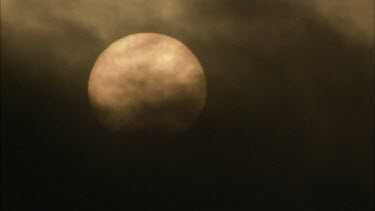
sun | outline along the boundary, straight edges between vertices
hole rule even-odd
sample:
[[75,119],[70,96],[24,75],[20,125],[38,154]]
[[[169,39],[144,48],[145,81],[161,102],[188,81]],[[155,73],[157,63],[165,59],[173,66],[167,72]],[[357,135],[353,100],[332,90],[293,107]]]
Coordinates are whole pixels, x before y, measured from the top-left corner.
[[158,135],[171,136],[187,131],[198,118],[204,106],[206,98],[206,81],[203,69],[197,58],[183,43],[169,36],[153,33],[140,33],[125,37],[111,44],[98,58],[90,74],[88,90],[91,104],[99,121],[107,128],[113,131]]

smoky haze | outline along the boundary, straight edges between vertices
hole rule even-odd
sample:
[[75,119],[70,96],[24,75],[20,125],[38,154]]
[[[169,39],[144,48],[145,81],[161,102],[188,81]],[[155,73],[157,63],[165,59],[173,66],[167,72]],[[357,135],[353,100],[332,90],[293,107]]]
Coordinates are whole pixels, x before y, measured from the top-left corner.
[[[286,0],[221,1],[113,0],[78,0],[74,1],[40,0],[1,0],[2,119],[4,154],[4,207],[20,209],[27,205],[33,208],[53,210],[75,206],[79,211],[101,206],[109,210],[108,206],[128,208],[151,205],[141,200],[152,201],[163,207],[179,207],[183,204],[192,209],[199,205],[217,205],[228,210],[272,210],[284,208],[291,210],[371,210],[373,206],[373,136],[374,2],[370,0],[314,0],[308,1]],[[111,134],[98,123],[89,104],[87,89],[90,72],[99,54],[113,42],[125,36],[140,32],[152,32],[164,34],[178,39],[194,52],[204,69],[207,82],[207,101],[200,118],[189,132],[174,140],[161,144],[157,137],[136,140]]]
[[[347,0],[333,1],[315,0],[307,2],[288,0],[273,2],[268,1],[264,2],[256,1],[249,3],[230,4],[230,1],[206,1],[202,4],[197,1],[180,1],[157,0],[150,2],[143,0],[129,0],[125,2],[120,0],[107,1],[99,0],[94,3],[88,0],[68,1],[64,2],[51,0],[47,1],[41,0],[33,0],[25,2],[17,0],[3,0],[2,5],[2,24],[9,33],[16,34],[11,38],[22,48],[25,41],[24,33],[28,34],[29,39],[43,39],[54,56],[70,64],[77,63],[80,59],[79,55],[84,55],[91,53],[89,48],[77,48],[82,44],[82,39],[92,38],[96,39],[95,46],[103,48],[117,39],[129,34],[141,31],[150,31],[154,30],[168,32],[176,36],[183,37],[187,40],[198,41],[208,45],[218,38],[237,43],[239,39],[246,39],[255,40],[264,29],[280,28],[284,30],[276,30],[277,37],[283,33],[287,33],[288,28],[303,30],[303,23],[310,15],[318,23],[331,27],[348,42],[358,42],[365,45],[371,44],[373,35],[373,0],[361,0],[357,1]],[[282,41],[276,39],[267,43],[272,46],[290,42],[285,36]],[[38,47],[36,43],[29,43],[30,47]],[[76,36],[81,32],[82,36]],[[287,10],[296,11],[291,13]],[[292,14],[296,12],[301,14]]]

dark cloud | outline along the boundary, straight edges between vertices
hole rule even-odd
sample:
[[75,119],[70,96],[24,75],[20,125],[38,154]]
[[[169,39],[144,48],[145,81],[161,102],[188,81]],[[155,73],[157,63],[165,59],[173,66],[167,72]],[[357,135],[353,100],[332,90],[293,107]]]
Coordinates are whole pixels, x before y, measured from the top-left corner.
[[[66,198],[72,205],[80,201],[79,208],[86,209],[102,200],[123,207],[136,207],[140,198],[155,199],[160,206],[171,206],[175,203],[195,204],[203,201],[210,205],[220,203],[224,208],[243,207],[261,210],[274,210],[284,206],[291,210],[370,210],[373,196],[373,72],[374,65],[373,34],[373,0],[311,1],[284,0],[278,1],[168,1],[164,0],[146,1],[83,1],[2,0],[1,5],[1,50],[4,145],[6,193],[9,207],[21,202],[20,198],[33,202],[36,207],[49,206],[44,203],[49,195],[51,203],[60,203]],[[124,36],[139,32],[157,32],[177,38],[189,47],[202,63],[207,79],[207,103],[200,119],[190,132],[176,140],[162,143],[155,138],[136,141],[109,133],[98,124],[90,108],[87,93],[87,82],[92,67],[98,55],[112,42]],[[98,196],[97,192],[107,193],[108,197]],[[46,177],[43,184],[41,177]]]

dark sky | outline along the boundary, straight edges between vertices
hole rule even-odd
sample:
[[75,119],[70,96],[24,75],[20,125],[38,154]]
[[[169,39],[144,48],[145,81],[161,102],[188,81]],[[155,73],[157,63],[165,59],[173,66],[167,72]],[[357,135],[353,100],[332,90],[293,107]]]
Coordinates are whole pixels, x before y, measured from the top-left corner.
[[[307,211],[326,210],[347,210],[364,211],[373,209],[373,157],[374,55],[373,0],[312,0],[308,1],[286,0],[206,1],[130,0],[65,1],[51,0],[1,0],[1,50],[3,210],[160,210],[210,210],[214,208],[228,210],[303,210]],[[187,45],[199,59],[205,71],[207,82],[207,102],[200,118],[188,132],[176,138],[167,140],[156,137],[139,138],[113,134],[98,123],[89,104],[87,86],[90,71],[99,54],[112,42],[124,36],[139,32],[155,32],[172,36]]]

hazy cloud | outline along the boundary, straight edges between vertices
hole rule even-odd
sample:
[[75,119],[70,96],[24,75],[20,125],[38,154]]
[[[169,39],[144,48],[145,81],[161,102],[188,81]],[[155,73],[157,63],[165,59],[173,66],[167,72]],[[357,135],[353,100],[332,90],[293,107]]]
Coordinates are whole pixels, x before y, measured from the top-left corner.
[[[161,150],[159,142],[153,140],[155,148],[149,150],[165,156],[158,167],[175,162],[173,168],[165,166],[171,174],[164,181],[175,181],[175,169],[179,168],[189,183],[184,181],[178,184],[193,184],[188,199],[197,194],[197,201],[212,195],[212,190],[219,192],[230,186],[227,193],[253,193],[255,197],[263,194],[266,199],[262,205],[270,203],[269,194],[277,193],[281,201],[295,201],[314,210],[323,210],[313,206],[315,200],[333,200],[333,210],[345,210],[349,201],[361,210],[371,198],[373,178],[373,77],[374,64],[373,31],[374,15],[372,0],[242,0],[73,0],[1,0],[1,49],[3,114],[10,146],[6,155],[16,161],[28,162],[29,157],[40,156],[40,160],[34,161],[28,168],[33,169],[45,160],[40,151],[44,147],[46,157],[56,156],[60,164],[70,159],[69,167],[82,158],[82,152],[94,151],[89,158],[95,173],[100,159],[112,156],[114,162],[108,162],[101,167],[111,164],[115,173],[121,165],[124,171],[118,173],[118,183],[122,184],[131,169],[138,167],[140,153],[121,137],[113,137],[98,123],[90,107],[87,90],[90,73],[97,58],[111,43],[127,35],[142,32],[162,33],[180,40],[196,55],[203,67],[207,83],[207,100],[200,118],[186,136],[173,143],[165,144],[167,153]],[[177,102],[167,102],[156,108],[162,114],[181,115],[182,119],[191,118],[190,114],[171,109],[171,104],[188,105],[191,100],[182,98]],[[205,172],[207,176],[205,182],[214,180],[200,196],[194,188],[201,185],[199,179]],[[67,172],[52,160],[49,166],[61,169],[62,181],[66,179]],[[28,166],[22,163],[22,176],[15,177],[14,184],[24,181],[24,168]],[[142,176],[155,174],[154,168],[143,167]],[[147,112],[135,118],[161,118]],[[30,189],[30,198],[38,188],[22,186],[22,191]],[[57,156],[51,151],[66,147],[65,151]],[[93,184],[81,190],[90,190],[99,183],[94,180]],[[123,164],[134,158],[135,167]],[[345,201],[345,207],[337,207],[337,201]],[[74,191],[79,195],[76,201],[82,202],[82,193]],[[148,163],[150,155],[144,152],[144,158]],[[51,175],[50,169],[45,167],[45,175]],[[88,166],[85,160],[78,169]],[[72,151],[76,150],[77,157],[71,157]],[[41,204],[45,204],[45,197],[40,197]],[[115,186],[121,194],[125,189]],[[177,185],[175,192],[181,191],[181,186]],[[253,190],[259,182],[261,188]],[[248,205],[248,198],[244,198],[244,204]],[[107,177],[112,181],[112,171]],[[30,184],[38,184],[33,180],[29,180]],[[285,194],[285,189],[294,194]],[[161,80],[157,74],[154,80]],[[231,184],[227,179],[233,176]],[[8,179],[14,176],[8,173]]]
[[[82,0],[75,1],[37,0],[26,1],[14,0],[3,0],[2,5],[2,25],[7,33],[12,33],[13,42],[18,43],[20,49],[33,43],[23,43],[23,41],[37,37],[43,38],[43,45],[53,49],[51,53],[68,63],[77,63],[78,55],[86,54],[90,50],[86,48],[75,48],[83,42],[77,39],[76,34],[78,30],[85,30],[85,36],[93,37],[98,41],[90,44],[104,48],[115,40],[132,33],[153,31],[157,30],[177,36],[182,36],[189,40],[199,40],[208,44],[218,38],[224,41],[234,43],[242,39],[259,39],[260,33],[263,27],[273,27],[279,34],[291,27],[296,26],[304,15],[315,13],[315,19],[324,24],[328,24],[343,36],[356,42],[361,42],[367,45],[371,43],[373,35],[373,1],[367,0],[353,1],[349,0],[341,1],[330,1],[316,0],[302,3],[292,0],[287,0],[268,3],[252,2],[250,8],[245,6],[246,10],[241,10],[241,6],[225,1],[206,1],[202,3],[198,1],[175,1],[161,0],[149,1],[130,0],[126,1],[116,0],[111,1],[101,0],[96,1]],[[285,9],[299,11],[299,16],[287,18],[284,13]],[[284,40],[273,40],[272,45],[279,45]],[[280,17],[277,19],[271,19],[273,13]],[[261,43],[266,45],[271,43]]]

